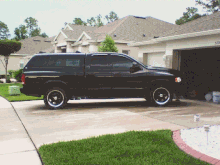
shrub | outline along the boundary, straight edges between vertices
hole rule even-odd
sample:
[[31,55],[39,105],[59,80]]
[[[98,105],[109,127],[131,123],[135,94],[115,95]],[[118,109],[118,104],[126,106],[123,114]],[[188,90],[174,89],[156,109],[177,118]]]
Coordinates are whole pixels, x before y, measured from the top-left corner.
[[24,69],[18,69],[20,70],[16,70],[14,73],[14,78],[19,82],[21,82],[21,78],[23,70]]
[[14,78],[14,72],[16,71],[12,70],[9,70],[8,72],[10,76],[10,78]]

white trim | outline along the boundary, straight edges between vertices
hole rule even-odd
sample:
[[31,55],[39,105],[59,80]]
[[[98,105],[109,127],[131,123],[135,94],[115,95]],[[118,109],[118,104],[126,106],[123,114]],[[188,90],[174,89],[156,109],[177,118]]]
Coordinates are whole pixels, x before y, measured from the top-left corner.
[[66,46],[67,45],[66,41],[65,43],[60,43],[55,46],[59,47]]
[[63,34],[65,38],[69,38],[65,35],[65,33],[61,31],[63,30],[61,30],[56,37],[55,37],[53,41],[55,42],[55,41],[58,37],[60,34],[61,32]]
[[66,30],[68,26],[71,30],[74,30],[70,27],[72,26],[69,26],[69,22],[65,27],[64,30]]
[[158,38],[149,40],[150,41],[137,42],[130,45],[131,46],[135,46],[148,45],[157,43],[165,41],[173,40],[182,39],[195,37],[209,35],[220,34],[220,29],[213,29],[215,30],[210,30],[197,32],[191,33],[187,33],[179,35],[175,35],[171,36]]
[[87,34],[86,33],[84,30],[83,32],[77,40],[76,42],[77,42],[85,35],[90,41],[91,39],[91,37]]
[[78,40],[74,39],[66,39],[66,41],[73,41],[74,42]]

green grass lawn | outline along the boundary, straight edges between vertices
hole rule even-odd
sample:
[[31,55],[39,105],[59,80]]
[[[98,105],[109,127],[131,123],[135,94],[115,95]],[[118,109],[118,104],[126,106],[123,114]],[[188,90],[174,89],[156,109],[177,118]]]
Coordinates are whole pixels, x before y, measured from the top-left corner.
[[39,97],[27,96],[21,93],[20,95],[10,96],[9,93],[9,86],[17,86],[22,87],[22,84],[20,83],[11,83],[7,84],[0,84],[0,95],[4,97],[10,101],[18,101],[33,100],[39,100],[43,99],[43,95],[42,97]]
[[158,165],[176,165],[174,164],[183,165],[208,165],[208,163],[202,161],[194,158],[181,151],[172,140],[172,130],[159,130],[157,131],[133,131],[117,134],[111,135],[107,135],[74,141],[65,142],[61,142],[57,143],[44,145],[39,148],[39,152],[42,158],[45,165],[61,165],[66,164],[73,165],[80,165],[84,164],[89,165],[108,165],[144,165],[142,164],[151,165],[153,164]]

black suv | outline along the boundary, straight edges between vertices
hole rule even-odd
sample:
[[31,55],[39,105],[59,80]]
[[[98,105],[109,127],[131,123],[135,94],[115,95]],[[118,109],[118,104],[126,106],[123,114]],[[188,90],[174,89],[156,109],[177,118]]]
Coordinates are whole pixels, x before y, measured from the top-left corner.
[[77,97],[100,98],[135,98],[133,97],[145,98],[149,101],[154,103],[157,105],[165,105],[173,99],[173,95],[175,92],[178,96],[179,91],[179,87],[181,80],[179,71],[171,69],[146,66],[127,55],[118,53],[111,53],[93,53],[89,54],[79,53],[68,53],[40,54],[34,55],[23,69],[22,80],[23,87],[19,90],[26,95],[39,96],[44,95],[44,101],[47,106],[51,108],[60,108],[66,105],[67,101]]

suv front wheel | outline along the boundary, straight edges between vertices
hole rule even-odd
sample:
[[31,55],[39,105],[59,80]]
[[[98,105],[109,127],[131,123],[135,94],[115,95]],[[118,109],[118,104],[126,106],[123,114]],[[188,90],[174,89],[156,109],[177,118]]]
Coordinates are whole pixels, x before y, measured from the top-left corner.
[[158,87],[154,87],[151,91],[150,98],[150,102],[154,104],[154,105],[163,106],[167,104],[172,101],[172,97],[171,93],[169,89],[163,86],[156,86]]
[[44,102],[46,106],[53,109],[57,109],[62,108],[66,105],[67,101],[67,97],[65,92],[64,90],[60,88],[55,87],[53,88],[48,90],[45,95],[44,98]]

